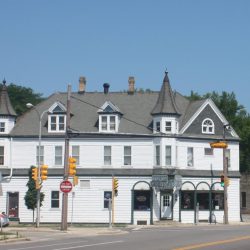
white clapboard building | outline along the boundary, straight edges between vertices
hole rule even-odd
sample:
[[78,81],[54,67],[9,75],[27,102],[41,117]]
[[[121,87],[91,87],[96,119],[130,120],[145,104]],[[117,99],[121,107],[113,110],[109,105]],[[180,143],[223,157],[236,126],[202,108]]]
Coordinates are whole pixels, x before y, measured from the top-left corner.
[[[108,199],[111,195],[112,187],[112,177],[116,177],[119,183],[118,194],[114,201],[114,222],[130,224],[153,224],[161,220],[171,220],[184,223],[193,223],[197,220],[206,222],[213,213],[218,223],[223,222],[224,210],[224,193],[219,181],[223,170],[223,158],[226,159],[230,181],[228,188],[228,214],[229,222],[240,222],[240,205],[239,138],[233,129],[227,130],[228,122],[211,99],[191,101],[179,93],[172,90],[168,76],[166,71],[160,91],[135,92],[135,77],[129,77],[127,92],[113,92],[109,90],[109,84],[104,84],[104,92],[86,92],[86,78],[80,77],[78,91],[71,94],[69,155],[77,159],[77,174],[79,182],[68,195],[68,221],[74,223],[109,223]],[[9,100],[6,83],[4,81],[0,98],[0,169],[1,177],[0,210],[6,212],[10,218],[18,220],[22,223],[33,222],[33,212],[25,207],[24,197],[27,190],[28,172],[31,166],[36,166],[38,161],[39,129],[39,121],[41,121],[41,162],[49,166],[48,180],[43,182],[42,188],[45,198],[40,211],[41,223],[57,223],[61,222],[62,194],[60,186],[63,176],[67,99],[67,93],[56,92],[18,118]],[[222,149],[211,149],[209,144],[224,137],[228,143],[224,158]]]

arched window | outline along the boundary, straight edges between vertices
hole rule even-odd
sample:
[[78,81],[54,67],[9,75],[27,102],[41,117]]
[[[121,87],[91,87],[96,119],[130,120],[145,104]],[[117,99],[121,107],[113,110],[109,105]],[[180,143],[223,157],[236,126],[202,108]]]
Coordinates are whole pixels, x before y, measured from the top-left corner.
[[214,134],[214,124],[212,120],[208,118],[207,117],[204,121],[203,119],[202,126],[202,133],[207,134]]

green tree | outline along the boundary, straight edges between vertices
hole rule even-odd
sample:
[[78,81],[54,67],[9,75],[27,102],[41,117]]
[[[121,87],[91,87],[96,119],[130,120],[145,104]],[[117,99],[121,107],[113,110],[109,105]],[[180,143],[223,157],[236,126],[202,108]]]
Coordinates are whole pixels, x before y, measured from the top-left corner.
[[[34,167],[35,166],[31,166],[29,170],[29,179],[26,185],[28,188],[28,189],[26,193],[24,198],[26,207],[31,210],[33,210],[33,224],[34,222],[34,213],[37,206],[37,192],[35,182],[32,178],[32,170]],[[40,206],[42,206],[42,203],[44,199],[44,193],[40,192]]]
[[[17,115],[21,115],[23,113],[27,110],[26,103],[31,103],[34,105],[35,105],[42,101],[45,98],[42,98],[42,94],[36,93],[30,88],[28,88],[16,85],[12,83],[11,84],[7,86],[8,90],[9,97],[12,104],[17,114]],[[2,88],[2,83],[1,85],[1,90]]]

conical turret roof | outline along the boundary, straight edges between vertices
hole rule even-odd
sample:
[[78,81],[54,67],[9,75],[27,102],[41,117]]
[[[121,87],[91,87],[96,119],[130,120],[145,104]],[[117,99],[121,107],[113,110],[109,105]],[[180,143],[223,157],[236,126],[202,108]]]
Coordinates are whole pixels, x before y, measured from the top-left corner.
[[164,114],[173,115],[177,115],[179,116],[180,114],[176,105],[173,93],[171,88],[170,83],[168,76],[168,72],[165,72],[165,76],[163,82],[156,104],[151,113],[153,115]]
[[3,80],[2,91],[1,89],[0,96],[0,115],[9,116],[17,116],[17,115],[10,101],[7,89],[6,82],[7,81]]

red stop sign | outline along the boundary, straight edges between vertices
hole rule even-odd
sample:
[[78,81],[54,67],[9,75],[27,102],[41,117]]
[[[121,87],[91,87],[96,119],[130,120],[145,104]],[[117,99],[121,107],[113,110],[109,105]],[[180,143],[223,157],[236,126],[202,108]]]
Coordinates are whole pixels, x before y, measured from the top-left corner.
[[66,180],[65,180],[61,182],[60,185],[60,190],[65,193],[68,193],[72,191],[72,183],[70,181]]

